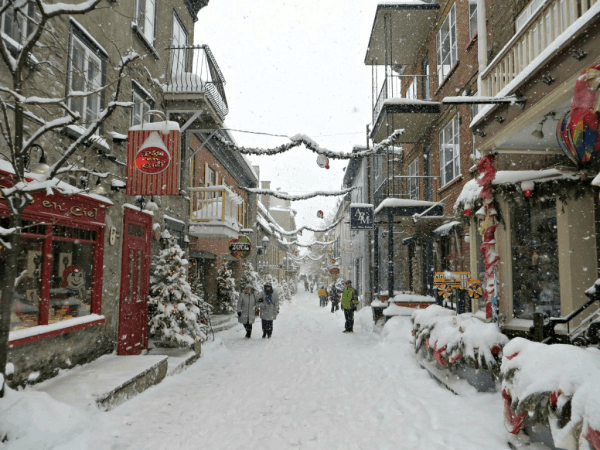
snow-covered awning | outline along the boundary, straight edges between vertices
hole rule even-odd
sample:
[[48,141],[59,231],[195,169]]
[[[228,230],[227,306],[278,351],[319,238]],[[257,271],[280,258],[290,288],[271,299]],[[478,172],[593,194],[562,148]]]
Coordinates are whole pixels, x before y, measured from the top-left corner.
[[371,136],[377,143],[387,137],[388,130],[384,123],[393,123],[393,127],[404,129],[404,133],[396,138],[396,143],[403,144],[416,142],[419,138],[432,124],[439,116],[441,109],[441,103],[433,101],[402,98],[390,98],[384,101],[380,111],[378,112]]
[[377,214],[385,209],[392,213],[395,216],[411,216],[415,214],[420,214],[431,208],[428,215],[443,215],[443,206],[432,202],[408,199],[386,198],[379,205],[373,213]]
[[434,230],[433,230],[432,234],[435,236],[440,237],[444,237],[450,235],[456,228],[461,226],[461,222],[457,221],[452,221],[450,222],[442,225]]

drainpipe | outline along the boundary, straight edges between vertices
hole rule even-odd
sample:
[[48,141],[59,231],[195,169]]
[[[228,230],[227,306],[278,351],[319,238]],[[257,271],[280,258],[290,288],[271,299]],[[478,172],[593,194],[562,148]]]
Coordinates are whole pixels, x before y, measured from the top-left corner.
[[487,66],[487,35],[486,16],[487,18],[486,9],[486,0],[477,0],[477,29],[478,37],[477,35],[478,45],[478,68],[479,72],[478,79],[478,96],[488,96],[487,88],[483,82],[482,83],[481,75]]

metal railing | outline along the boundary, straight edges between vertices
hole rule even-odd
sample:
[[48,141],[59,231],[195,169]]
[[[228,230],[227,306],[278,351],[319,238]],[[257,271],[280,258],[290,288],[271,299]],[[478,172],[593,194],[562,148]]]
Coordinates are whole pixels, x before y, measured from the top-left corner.
[[243,199],[238,195],[225,186],[215,186],[211,187],[197,187],[189,188],[191,197],[190,208],[190,222],[226,222],[233,225],[242,226],[239,222],[239,209],[243,203]]
[[425,100],[429,98],[427,86],[429,82],[429,76],[425,75],[395,75],[387,75],[384,79],[383,83],[373,107],[372,116],[372,123],[375,124],[383,107],[384,102],[389,99],[402,97]]
[[170,55],[169,66],[167,72],[166,92],[187,94],[204,93],[223,120],[228,113],[228,106],[224,88],[226,81],[208,45],[189,45],[183,46],[169,47]]
[[543,51],[552,46],[553,42],[557,40],[558,36],[589,10],[599,0],[546,0],[545,4],[535,13],[523,28],[519,30],[482,73],[482,80],[484,84],[485,95],[495,96],[531,64]]

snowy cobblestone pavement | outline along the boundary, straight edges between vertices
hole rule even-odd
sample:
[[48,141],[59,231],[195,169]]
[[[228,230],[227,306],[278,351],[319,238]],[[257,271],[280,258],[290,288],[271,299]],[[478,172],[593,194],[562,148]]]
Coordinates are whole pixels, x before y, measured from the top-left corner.
[[99,448],[126,449],[343,449],[507,449],[500,394],[480,394],[458,397],[437,384],[416,364],[411,343],[409,318],[398,317],[390,320],[381,336],[373,333],[370,307],[358,312],[354,335],[343,334],[343,313],[330,314],[329,308],[319,308],[316,294],[299,292],[291,304],[286,303],[274,325],[273,339],[261,339],[260,320],[255,324],[252,339],[246,341],[241,325],[220,334],[216,341],[207,343],[202,359],[181,374],[170,378],[103,416],[89,439]]

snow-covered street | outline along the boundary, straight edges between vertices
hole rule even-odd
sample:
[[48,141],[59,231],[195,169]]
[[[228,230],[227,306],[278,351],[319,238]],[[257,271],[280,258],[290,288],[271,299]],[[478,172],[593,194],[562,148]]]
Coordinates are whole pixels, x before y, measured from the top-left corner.
[[255,323],[252,339],[246,340],[241,325],[220,334],[214,343],[209,342],[201,359],[182,374],[173,377],[108,413],[101,413],[103,425],[97,427],[90,438],[91,448],[135,449],[249,449],[317,448],[328,449],[506,449],[500,394],[478,394],[469,398],[455,396],[432,380],[416,363],[410,343],[409,318],[396,318],[388,322],[382,336],[372,333],[371,308],[365,308],[357,314],[354,334],[343,334],[343,314],[319,307],[317,296],[301,290],[291,304],[285,303],[275,324],[272,340],[261,339],[260,320]]

